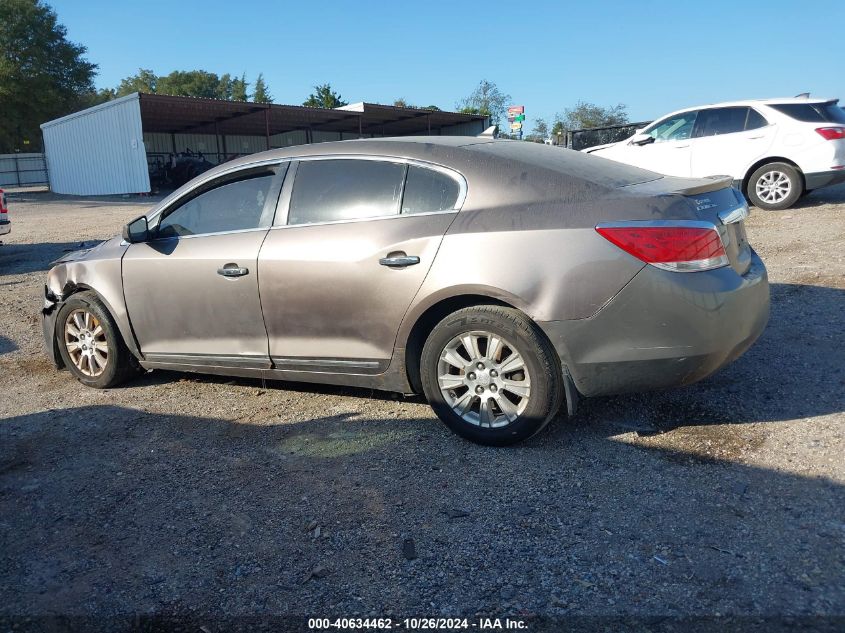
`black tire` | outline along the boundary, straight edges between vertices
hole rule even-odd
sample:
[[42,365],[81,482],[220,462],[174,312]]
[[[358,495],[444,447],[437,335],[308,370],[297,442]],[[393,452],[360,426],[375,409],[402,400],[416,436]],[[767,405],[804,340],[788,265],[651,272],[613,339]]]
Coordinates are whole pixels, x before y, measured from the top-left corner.
[[[423,389],[429,403],[438,417],[454,432],[464,438],[479,444],[498,446],[512,445],[527,439],[541,431],[558,412],[564,399],[564,393],[560,360],[555,350],[539,327],[518,310],[499,306],[478,306],[459,310],[444,318],[431,332],[423,347],[420,366]],[[441,355],[449,344],[462,334],[481,331],[491,333],[507,342],[522,356],[530,381],[530,394],[522,412],[513,420],[497,428],[484,427],[466,420],[454,410],[441,391],[438,378]],[[467,387],[459,387],[455,398],[470,391]],[[483,379],[489,382],[491,373]],[[503,415],[494,405],[493,410]],[[506,355],[500,362],[505,365]],[[502,398],[506,393],[498,393]]]
[[[56,326],[57,345],[64,364],[79,382],[93,388],[103,389],[116,386],[143,372],[136,359],[125,344],[113,318],[101,300],[93,292],[81,292],[71,296],[64,304],[57,315]],[[104,365],[98,375],[88,375],[81,370],[71,356],[65,341],[67,323],[78,310],[88,311],[97,321],[93,325],[102,327],[102,332],[108,351]]]
[[[781,210],[789,208],[797,202],[804,192],[804,183],[800,172],[792,165],[781,162],[772,162],[764,165],[757,169],[749,178],[746,195],[754,205],[763,210]],[[769,177],[772,173],[783,174],[789,182],[789,191],[783,198],[776,201],[768,201],[760,198],[757,191],[758,185],[762,179]]]

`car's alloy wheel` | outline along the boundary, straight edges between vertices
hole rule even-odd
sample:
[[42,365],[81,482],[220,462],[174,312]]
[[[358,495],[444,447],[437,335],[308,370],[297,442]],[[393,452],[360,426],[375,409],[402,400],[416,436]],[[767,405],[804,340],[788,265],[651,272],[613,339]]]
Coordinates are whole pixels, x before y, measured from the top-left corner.
[[765,210],[781,210],[791,207],[801,196],[804,190],[804,183],[799,171],[792,165],[780,162],[773,162],[760,167],[749,177],[747,189],[747,196],[755,206]]
[[443,348],[438,365],[438,383],[442,394],[455,413],[468,423],[481,427],[494,428],[505,426],[515,421],[526,409],[531,393],[530,377],[524,360],[514,344],[502,337],[488,331],[472,331],[455,337]]
[[70,296],[61,307],[56,319],[56,345],[64,365],[82,383],[90,387],[101,388],[112,387],[143,371],[127,347],[112,316],[101,300],[93,292],[85,291]]
[[439,418],[455,433],[477,443],[499,446],[513,444],[531,437],[544,428],[560,408],[563,398],[562,370],[558,354],[541,329],[523,313],[513,308],[495,305],[484,305],[460,309],[442,319],[427,336],[420,359],[420,377],[426,398]]
[[102,375],[106,368],[109,360],[109,348],[104,329],[97,318],[89,311],[85,309],[76,309],[68,314],[65,321],[64,334],[64,342],[70,358],[78,370],[86,376],[95,377]]
[[755,188],[757,196],[763,201],[769,204],[777,204],[788,198],[792,187],[789,177],[783,172],[776,170],[766,171],[755,183]]

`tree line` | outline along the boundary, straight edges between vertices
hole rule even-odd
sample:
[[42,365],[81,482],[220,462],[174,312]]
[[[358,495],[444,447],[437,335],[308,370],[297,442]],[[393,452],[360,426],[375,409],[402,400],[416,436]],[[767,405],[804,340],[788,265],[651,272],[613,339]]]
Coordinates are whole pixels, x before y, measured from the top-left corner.
[[[42,0],[0,0],[0,102],[2,109],[0,120],[0,154],[15,151],[41,151],[40,124],[78,110],[136,92],[266,103],[274,102],[269,87],[261,72],[251,83],[243,72],[240,76],[227,73],[221,75],[203,70],[176,70],[166,75],[158,75],[151,69],[139,69],[137,73],[123,79],[116,87],[97,90],[94,85],[98,66],[86,58],[87,47],[68,40],[66,30],[51,7]],[[525,139],[540,141],[568,130],[622,124],[628,121],[625,106],[621,104],[607,108],[579,101],[573,108],[565,109],[555,117],[551,127],[542,119],[535,119],[533,130]],[[489,116],[493,124],[501,126],[512,97],[486,78],[465,98],[455,103],[458,111]],[[327,83],[314,85],[314,90],[302,103],[308,107],[335,108],[349,104]],[[395,106],[412,107],[403,97],[394,101]],[[438,106],[430,105],[421,109],[439,110]]]

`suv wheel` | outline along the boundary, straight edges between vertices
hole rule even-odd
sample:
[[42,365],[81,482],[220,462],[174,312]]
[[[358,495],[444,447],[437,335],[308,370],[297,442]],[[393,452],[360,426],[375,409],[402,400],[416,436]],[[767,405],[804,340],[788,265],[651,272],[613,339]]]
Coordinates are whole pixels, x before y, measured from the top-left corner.
[[774,162],[761,166],[750,177],[747,188],[747,194],[752,203],[759,208],[766,210],[780,210],[789,208],[801,197],[804,188],[802,177],[796,168],[786,163]]
[[112,317],[104,305],[93,293],[83,292],[71,296],[64,304],[57,316],[56,329],[59,351],[66,367],[79,381],[87,386],[101,389],[115,386],[142,371],[136,360],[125,344]]
[[421,358],[421,375],[424,392],[435,413],[453,432],[476,443],[501,446],[513,444],[529,438],[541,430],[559,410],[563,399],[563,388],[560,362],[554,349],[536,325],[516,309],[495,306],[482,306],[462,309],[446,317],[434,328],[424,345]]

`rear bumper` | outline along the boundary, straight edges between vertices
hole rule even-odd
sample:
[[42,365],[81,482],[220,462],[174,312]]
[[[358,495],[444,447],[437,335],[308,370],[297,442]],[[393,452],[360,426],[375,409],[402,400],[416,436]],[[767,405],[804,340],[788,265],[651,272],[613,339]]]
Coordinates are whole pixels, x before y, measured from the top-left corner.
[[730,267],[695,273],[676,273],[647,266],[612,300],[595,315],[587,319],[538,323],[554,345],[570,373],[578,391],[585,396],[605,395],[686,385],[705,378],[738,357],[752,345],[765,328],[769,313],[769,292],[766,268],[755,252],[746,275],[739,275]]
[[806,190],[812,190],[845,182],[845,169],[839,170],[831,170],[823,172],[819,172],[804,174]]

